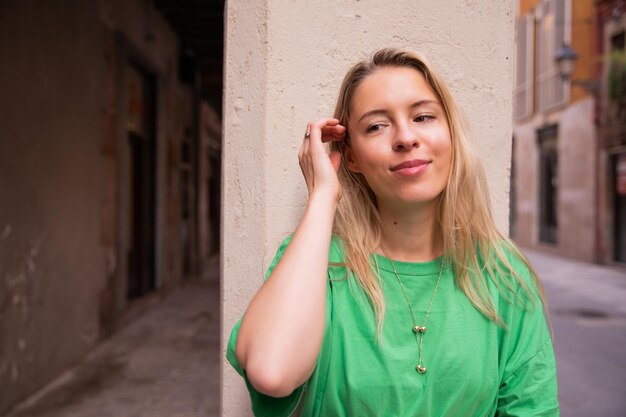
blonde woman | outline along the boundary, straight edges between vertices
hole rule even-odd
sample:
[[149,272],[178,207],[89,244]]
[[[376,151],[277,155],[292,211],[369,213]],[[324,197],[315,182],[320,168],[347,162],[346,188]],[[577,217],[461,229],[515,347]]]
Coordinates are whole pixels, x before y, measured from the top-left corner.
[[490,211],[487,186],[480,162],[473,151],[456,104],[442,79],[422,56],[409,52],[386,48],[375,53],[370,61],[358,63],[347,73],[340,90],[334,117],[309,123],[298,156],[310,196],[297,230],[281,245],[263,284],[230,337],[227,358],[245,379],[256,416],[290,416],[300,404],[302,416],[558,416],[556,373],[552,343],[543,312],[544,294],[532,268],[513,243],[496,230]]

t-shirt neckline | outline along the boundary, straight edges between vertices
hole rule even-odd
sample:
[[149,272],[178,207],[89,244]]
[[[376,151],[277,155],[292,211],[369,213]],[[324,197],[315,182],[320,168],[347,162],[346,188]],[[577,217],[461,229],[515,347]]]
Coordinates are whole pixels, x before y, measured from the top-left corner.
[[[441,266],[441,262],[443,262],[443,255],[431,261],[423,262],[410,262],[395,260],[391,260],[380,254],[374,252],[372,255],[372,262],[375,269],[378,262],[378,267],[382,270],[392,273],[394,272],[393,265],[398,274],[410,276],[421,276],[437,274],[439,273]],[[444,269],[446,269],[446,265],[444,265]]]

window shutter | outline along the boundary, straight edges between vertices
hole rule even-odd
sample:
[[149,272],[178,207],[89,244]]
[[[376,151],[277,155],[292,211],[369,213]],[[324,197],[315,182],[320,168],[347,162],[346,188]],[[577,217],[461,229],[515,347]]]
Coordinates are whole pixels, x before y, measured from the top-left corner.
[[532,79],[533,57],[532,49],[533,45],[533,19],[531,15],[526,15],[519,20],[516,30],[516,69],[514,99],[514,118],[519,119],[527,117],[532,113]]
[[570,28],[566,19],[566,0],[552,0],[556,23],[555,28],[554,48],[552,52],[551,60],[554,68],[554,79],[553,83],[554,93],[554,105],[563,104],[566,100],[566,94],[567,84],[563,82],[558,73],[558,69],[554,61],[554,56],[558,50],[563,44],[566,39],[566,31]]
[[538,111],[544,111],[566,103],[567,97],[566,93],[568,85],[561,80],[558,74],[558,70],[554,61],[554,55],[565,39],[567,27],[566,22],[566,0],[544,0],[539,6],[539,17],[537,27],[537,76],[535,85]]

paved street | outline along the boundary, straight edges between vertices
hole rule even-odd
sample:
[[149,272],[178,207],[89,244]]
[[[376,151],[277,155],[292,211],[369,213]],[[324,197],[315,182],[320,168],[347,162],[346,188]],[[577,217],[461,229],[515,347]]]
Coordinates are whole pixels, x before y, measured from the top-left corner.
[[[6,417],[213,417],[219,414],[219,291],[218,284],[196,281],[183,286],[145,308],[145,312],[95,349],[84,362],[67,372]],[[626,273],[620,270],[586,264],[526,251],[542,280],[548,293],[554,330],[562,413],[562,417],[626,417]]]
[[147,306],[143,314],[124,327],[112,337],[101,344],[80,364],[67,372],[12,413],[4,417],[218,417],[220,384],[219,371],[219,354],[220,320],[219,285],[216,279],[211,283],[199,281],[189,283]]
[[614,269],[576,262],[529,251],[525,251],[538,273],[548,293],[549,305],[555,335],[555,347],[559,382],[561,413],[562,417],[626,417],[626,273],[622,270]]

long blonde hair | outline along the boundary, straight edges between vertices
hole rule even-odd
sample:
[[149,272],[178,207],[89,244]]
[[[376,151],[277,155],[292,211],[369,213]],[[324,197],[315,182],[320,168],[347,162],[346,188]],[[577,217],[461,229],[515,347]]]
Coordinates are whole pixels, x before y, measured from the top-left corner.
[[[494,322],[502,324],[493,300],[488,289],[489,278],[508,299],[515,294],[514,290],[518,283],[526,294],[530,294],[531,290],[507,258],[507,251],[520,258],[529,269],[541,302],[545,307],[545,295],[533,269],[526,258],[513,243],[496,229],[491,213],[487,183],[483,168],[471,144],[467,128],[457,105],[444,81],[423,56],[413,52],[388,48],[377,51],[370,60],[361,62],[353,66],[345,76],[340,89],[334,115],[342,125],[348,127],[352,98],[357,88],[364,79],[382,67],[410,67],[420,72],[443,106],[449,126],[452,145],[452,163],[446,187],[439,197],[437,222],[442,240],[444,257],[451,266],[458,286],[477,309]],[[376,204],[376,197],[362,175],[350,171],[343,162],[337,174],[342,187],[342,197],[339,203],[334,224],[334,233],[342,239],[345,250],[346,265],[368,297],[377,319],[377,327],[380,335],[384,319],[385,305],[380,282],[370,263],[371,255],[381,242],[381,227]],[[350,145],[349,133],[344,142],[331,142],[331,151],[340,151],[343,159],[345,147]]]

